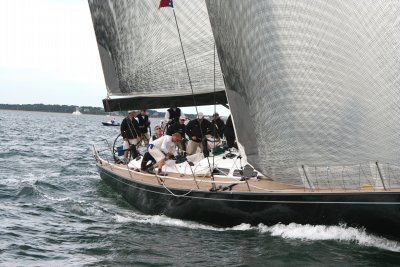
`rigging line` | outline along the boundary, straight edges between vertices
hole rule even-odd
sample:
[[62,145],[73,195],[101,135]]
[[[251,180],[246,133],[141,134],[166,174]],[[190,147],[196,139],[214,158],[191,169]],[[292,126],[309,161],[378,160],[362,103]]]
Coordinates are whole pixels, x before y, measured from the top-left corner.
[[[214,64],[213,74],[214,90],[214,114],[216,114],[216,81],[215,72],[216,64],[215,56],[216,48],[215,41],[213,46],[214,50],[213,58]],[[216,140],[214,136],[214,140],[213,149],[215,148]],[[214,160],[215,156],[213,152],[213,166],[215,166]],[[216,131],[215,126],[213,130]]]
[[172,195],[175,197],[184,197],[191,193],[193,190],[193,188],[191,189],[187,192],[181,195],[177,195],[172,192],[165,184],[166,183],[162,182],[162,186]]
[[192,188],[187,192],[181,195],[177,195],[172,192],[166,185],[163,178],[156,173],[155,175],[157,179],[160,183],[160,185],[162,185],[169,193],[175,197],[182,197],[186,196],[191,193],[194,189],[195,188]]
[[174,10],[173,8],[173,12],[177,28],[179,38],[183,55],[186,68],[187,72],[188,78],[189,83],[193,98],[193,100],[197,115],[198,115],[197,105],[196,102],[194,94],[194,89],[193,91],[192,83],[190,77],[190,76],[186,59],[186,55],[185,54],[181,37],[177,20],[176,15]]
[[[131,119],[130,124],[128,121],[128,126],[131,133],[133,136],[133,131],[135,132],[136,136],[137,139],[141,139],[142,137],[142,135],[139,135],[134,126],[132,121],[133,119],[137,120],[136,119],[135,117]],[[127,116],[128,120],[129,122],[129,119]],[[132,128],[133,126],[133,130],[132,132]],[[128,142],[129,144],[129,140],[128,138]],[[136,147],[137,145],[137,144],[135,145]],[[139,144],[140,142],[137,143]]]
[[[189,83],[192,94],[194,105],[196,110],[197,118],[198,116],[198,110],[193,88],[192,83],[190,77],[189,71],[183,45],[180,33],[178,24],[177,19],[174,8],[172,8],[177,28],[177,30],[180,42],[183,55],[186,68],[187,72],[188,78]],[[210,162],[208,156],[207,159],[210,170],[211,177],[213,181],[215,180],[214,177]],[[202,142],[204,138],[204,135],[201,129],[201,123],[200,125],[200,130],[202,137]],[[213,189],[215,189],[215,183],[213,183],[212,186]],[[204,145],[203,143],[202,146],[204,146]],[[203,147],[203,151],[204,149],[204,147]]]
[[213,75],[214,91],[214,115],[216,112],[216,56],[215,58],[216,54],[216,46],[215,41],[213,46],[214,48],[213,61],[214,65],[213,68],[214,66],[213,72],[214,70]]
[[[192,187],[189,191],[181,195],[177,195],[175,194],[166,186],[165,181],[163,178],[156,173],[155,175],[158,181],[162,181],[161,182],[160,184],[172,195],[176,197],[183,197],[189,195],[195,188]],[[193,175],[193,176],[197,189],[200,189],[199,184],[199,183],[196,179],[193,171],[190,165],[189,166],[190,168]],[[200,180],[200,183],[205,182],[202,180]]]

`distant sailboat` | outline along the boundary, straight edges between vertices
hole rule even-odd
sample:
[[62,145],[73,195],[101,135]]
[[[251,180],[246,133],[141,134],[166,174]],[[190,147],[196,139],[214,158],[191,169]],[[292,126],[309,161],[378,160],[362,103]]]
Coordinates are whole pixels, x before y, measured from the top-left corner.
[[79,107],[76,107],[76,110],[71,114],[74,115],[81,115],[83,114],[79,111]]
[[[229,102],[239,149],[208,157],[205,153],[188,161],[165,166],[160,175],[140,172],[140,156],[122,166],[115,154],[116,148],[106,149],[112,152],[115,162],[102,154],[102,150],[94,146],[93,151],[101,178],[124,196],[130,203],[143,212],[222,225],[234,225],[240,223],[262,224],[291,223],[336,225],[343,223],[394,236],[400,237],[400,128],[398,80],[400,73],[399,49],[396,45],[400,32],[396,22],[400,16],[400,9],[384,0],[368,1],[317,1],[317,4],[304,0],[286,2],[265,0],[210,0],[202,1],[182,0],[175,3],[176,12],[157,9],[159,0],[139,1],[99,1],[89,0],[89,4],[106,82],[108,95],[117,97],[103,99],[106,112],[132,109],[208,105]],[[181,43],[175,22],[178,21],[182,39]]]
[[113,118],[112,119],[105,122],[103,122],[101,123],[105,126],[120,126],[120,123],[115,120],[117,119]]

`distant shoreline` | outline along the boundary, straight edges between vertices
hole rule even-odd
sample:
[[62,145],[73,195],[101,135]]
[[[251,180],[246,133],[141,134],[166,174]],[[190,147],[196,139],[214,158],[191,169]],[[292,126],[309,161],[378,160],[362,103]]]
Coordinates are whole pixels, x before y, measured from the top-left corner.
[[[47,113],[64,114],[69,114],[73,115],[72,113],[64,112],[53,111],[37,110],[33,110],[19,109],[1,108],[0,107],[0,111],[4,110],[5,111],[10,111],[27,112],[36,112]],[[96,114],[86,113],[82,113],[82,115],[94,115],[105,116],[109,116],[109,114]],[[121,116],[119,115],[110,115],[113,116]]]
[[[126,111],[105,112],[103,107],[80,106],[72,105],[45,104],[39,104],[0,104],[0,110],[28,111],[41,112],[63,113],[72,114],[78,108],[81,114],[96,115],[100,115],[107,116],[105,115],[116,116],[121,116],[126,117]],[[154,110],[149,109],[145,111],[149,117],[154,118],[165,118],[165,112],[161,112]],[[185,114],[187,118],[192,119],[196,118],[196,114]]]
[[91,107],[87,106],[83,107],[79,107],[71,105],[58,105],[36,104],[0,104],[0,109],[6,110],[35,111],[45,112],[66,113],[71,113],[75,111],[77,107],[78,108],[82,114],[105,115],[108,113],[105,113],[103,108],[97,107]]
[[[116,116],[126,116],[126,112],[120,112],[118,111],[109,113],[104,111],[103,107],[80,106],[70,105],[45,104],[0,104],[0,110],[28,111],[41,112],[64,113],[68,114],[72,114],[78,108],[82,114],[95,115],[100,115],[107,116],[105,115]],[[148,117],[159,118],[164,118],[166,112],[160,112],[153,110],[147,110]]]

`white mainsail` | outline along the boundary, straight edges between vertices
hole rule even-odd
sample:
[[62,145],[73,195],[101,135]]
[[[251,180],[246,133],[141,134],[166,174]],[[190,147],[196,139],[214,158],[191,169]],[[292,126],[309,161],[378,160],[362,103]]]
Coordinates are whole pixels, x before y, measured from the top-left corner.
[[[149,107],[168,107],[172,105],[171,99],[179,106],[195,106],[189,82],[174,16],[170,8],[158,9],[159,0],[102,1],[89,0],[89,4],[104,72],[109,97],[131,97],[131,108]],[[176,13],[193,89],[194,96],[203,95],[203,100],[199,99],[200,104],[214,104],[214,60],[217,56],[214,51],[214,41],[205,3],[204,1],[181,0],[174,3]],[[225,89],[221,71],[218,61],[216,59],[215,76],[215,90],[217,94],[225,99]],[[152,98],[157,102],[148,101]]]
[[331,179],[335,177],[378,177],[376,162],[386,169],[386,179],[399,175],[400,147],[400,34],[399,20],[400,16],[400,2],[383,0],[366,1],[284,0],[206,0],[214,36],[227,89],[227,95],[235,123],[238,139],[245,149],[248,161],[264,174],[277,179],[298,183],[307,172],[309,177],[326,176]]

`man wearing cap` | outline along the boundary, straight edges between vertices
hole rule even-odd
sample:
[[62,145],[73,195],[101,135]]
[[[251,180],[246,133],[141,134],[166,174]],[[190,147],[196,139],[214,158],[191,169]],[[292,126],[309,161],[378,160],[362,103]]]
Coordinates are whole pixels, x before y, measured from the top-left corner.
[[148,144],[150,139],[150,137],[148,133],[148,127],[150,126],[150,122],[147,114],[145,109],[142,109],[140,112],[136,117],[138,121],[141,134],[144,144]]
[[166,134],[172,136],[172,134],[176,133],[180,133],[182,139],[178,146],[183,151],[187,150],[186,149],[186,142],[187,140],[185,139],[186,131],[186,124],[185,126],[186,117],[185,115],[181,115],[179,118],[179,122],[177,122],[171,125],[167,130]]
[[139,142],[141,133],[138,122],[135,118],[137,112],[133,110],[129,110],[128,112],[128,116],[124,118],[121,124],[120,130],[124,141],[123,147],[124,151],[124,162],[126,163],[128,162],[129,150],[131,149],[131,145],[135,146],[132,152],[132,157],[136,157],[138,155],[136,150],[136,146]]
[[213,116],[212,123],[213,123],[215,127],[219,137],[222,139],[224,134],[225,123],[224,122],[220,117],[218,113],[214,113]]
[[183,115],[179,117],[179,121],[171,125],[168,129],[166,133],[166,134],[171,136],[174,133],[178,132],[180,133],[182,137],[184,137],[186,133],[186,128],[185,123],[186,117],[187,116]]
[[206,119],[204,119],[204,117],[203,113],[199,112],[197,118],[198,119],[192,120],[187,124],[186,129],[186,134],[188,135],[189,139],[186,152],[189,155],[195,154],[198,147],[200,147],[203,152],[202,140],[207,136],[205,135],[214,133],[214,127],[212,123]]
[[153,141],[163,136],[162,135],[161,127],[160,125],[156,125],[154,129],[154,133],[152,137],[151,136],[151,141]]

